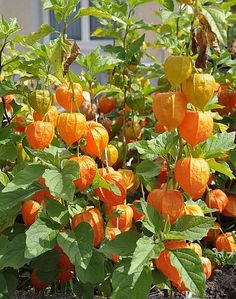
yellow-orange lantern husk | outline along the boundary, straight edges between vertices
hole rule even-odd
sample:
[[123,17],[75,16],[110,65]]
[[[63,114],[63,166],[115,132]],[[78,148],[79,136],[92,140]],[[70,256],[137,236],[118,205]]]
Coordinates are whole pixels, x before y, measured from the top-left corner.
[[182,138],[193,147],[202,142],[208,139],[211,134],[212,134],[213,126],[213,119],[210,114],[205,112],[187,111],[183,120],[179,127],[179,133]]
[[94,156],[101,158],[103,152],[107,146],[109,141],[109,136],[107,131],[103,125],[94,121],[91,121],[87,122],[87,129],[85,139],[86,137],[86,145],[82,147],[82,150],[89,155]]
[[93,181],[96,175],[97,171],[97,169],[95,161],[91,157],[84,155],[80,156],[77,156],[71,157],[71,161],[72,160],[76,161],[79,165],[80,177],[74,181],[75,186],[81,190],[79,191],[82,191],[88,187]]
[[202,254],[202,250],[201,246],[197,243],[190,243],[189,242],[188,247],[198,254],[198,256],[200,256],[201,258]]
[[154,261],[155,266],[162,271],[163,275],[164,273],[168,278],[175,286],[179,288],[182,287],[185,291],[187,290],[184,286],[182,279],[179,273],[175,267],[171,264],[169,253],[169,249],[187,248],[187,245],[185,241],[168,241],[166,242],[165,243],[165,249],[161,252],[160,256],[156,259]]
[[133,219],[136,221],[141,221],[145,218],[145,214],[141,212],[139,212],[136,208],[134,204],[137,203],[142,202],[139,200],[134,200],[132,205],[131,206],[131,207],[133,211]]
[[212,266],[211,262],[208,258],[204,257],[200,257],[203,267],[204,272],[206,279],[209,279],[211,275],[212,271]]
[[184,199],[181,193],[177,190],[153,189],[149,194],[147,198],[147,202],[157,210],[165,219],[166,221],[169,216],[170,223],[172,224],[179,218],[184,215]]
[[87,127],[86,124],[86,119],[84,115],[80,113],[63,113],[58,117],[57,124],[57,129],[59,134],[64,141],[69,146],[78,141],[83,137],[86,132]]
[[214,189],[216,190],[211,190],[208,194],[205,200],[206,203],[209,208],[215,209],[219,211],[221,213],[227,205],[227,204],[229,200],[227,196],[223,191],[219,189]]
[[205,191],[210,174],[210,171],[208,163],[204,159],[200,158],[185,157],[187,158],[182,158],[178,160],[175,166],[174,172],[176,181],[177,181],[181,188],[190,195],[193,199],[197,199],[200,198]]
[[115,211],[120,211],[120,215],[117,217],[112,217],[109,221],[110,224],[114,227],[118,227],[122,233],[123,232],[128,230],[132,227],[133,211],[131,207],[128,205],[122,204],[110,208],[109,211],[109,213],[111,213]]
[[224,209],[222,213],[224,216],[236,218],[236,195],[234,194],[227,194],[228,200],[228,202]]
[[172,131],[180,125],[184,118],[186,111],[187,100],[184,94],[180,92],[168,92],[164,93],[157,93],[154,98],[152,106],[154,114],[156,118],[163,126],[167,128],[168,131]]
[[119,204],[123,204],[126,198],[126,188],[122,177],[118,172],[114,171],[109,173],[108,173],[103,176],[106,182],[110,185],[115,185],[119,190],[120,194],[116,194],[111,190],[103,188],[99,187],[101,188],[96,189],[96,193],[100,200],[104,202],[109,207],[118,205]]
[[218,251],[235,252],[236,252],[236,242],[232,234],[232,232],[227,232],[227,233],[219,235],[216,240],[216,247]]
[[33,149],[43,149],[49,146],[55,134],[53,125],[52,124],[48,122],[38,121],[34,121],[26,127],[25,134],[26,134],[26,138],[28,142]]
[[[120,234],[121,232],[118,228],[114,227],[111,227],[107,226],[105,230],[105,237],[106,237],[110,240],[112,240],[116,238],[116,236]],[[119,259],[119,256],[117,255],[111,254],[111,256],[112,260],[116,263],[118,263]]]
[[71,225],[72,229],[74,229],[82,222],[86,222],[90,224],[93,229],[94,233],[94,246],[97,247],[101,242],[104,238],[104,233],[105,235],[104,228],[104,224],[101,212],[96,208],[89,208],[89,209],[81,213],[76,215],[72,218]]
[[70,112],[70,111],[74,111],[76,108],[80,106],[83,100],[83,91],[81,85],[78,83],[62,83],[56,90],[56,99],[59,104],[65,109]]
[[205,245],[207,243],[214,244],[217,238],[221,233],[221,227],[219,223],[215,222],[214,224],[214,228],[210,228],[207,234],[207,236],[202,239],[202,241]]
[[204,214],[202,208],[197,204],[194,204],[190,205],[186,205],[184,208],[184,213],[185,215],[200,216],[204,216]]
[[200,109],[203,110],[205,106],[213,95],[215,87],[215,81],[213,76],[209,74],[207,74],[195,73],[182,83],[182,90],[186,97],[188,101],[189,102]]

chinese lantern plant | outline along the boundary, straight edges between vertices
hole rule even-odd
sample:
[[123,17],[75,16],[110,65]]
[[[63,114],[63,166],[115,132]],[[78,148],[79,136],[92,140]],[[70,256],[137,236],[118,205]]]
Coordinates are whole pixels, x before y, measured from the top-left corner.
[[[181,292],[188,290],[197,298],[204,298],[206,279],[211,275],[211,266],[206,257],[200,258],[202,248],[199,244],[204,237],[208,246],[215,246],[220,250],[235,251],[234,233],[222,222],[216,233],[212,233],[216,220],[215,215],[221,220],[235,217],[234,182],[229,183],[234,177],[235,159],[230,151],[234,149],[235,132],[225,132],[218,115],[209,110],[219,108],[214,101],[215,79],[220,82],[222,78],[210,63],[199,68],[199,60],[203,64],[202,58],[190,48],[194,39],[188,31],[193,16],[192,33],[202,33],[202,24],[207,24],[212,36],[215,34],[204,5],[197,3],[191,15],[180,6],[179,12],[173,13],[159,26],[153,26],[137,18],[137,9],[144,1],[109,1],[94,1],[93,6],[75,11],[78,0],[62,0],[59,5],[54,1],[42,1],[44,8],[54,13],[57,22],[65,25],[65,29],[81,16],[95,16],[104,26],[94,32],[95,36],[114,39],[114,44],[95,49],[86,55],[80,51],[75,41],[68,40],[65,31],[60,33],[52,27],[44,24],[37,32],[24,37],[10,35],[20,29],[15,20],[0,19],[0,129],[0,269],[0,297],[11,296],[17,280],[23,280],[28,289],[32,287],[37,291],[54,288],[62,289],[86,298],[96,295],[112,298],[147,298],[156,278],[162,286],[167,280]],[[140,35],[140,29],[145,32],[149,29],[158,34],[158,39],[152,46],[165,47],[173,52],[162,65],[154,56],[150,65],[145,65],[140,58],[151,57],[146,50],[145,35]],[[46,36],[55,33],[60,35],[48,44],[38,42]],[[97,78],[108,71],[107,83],[98,82]],[[222,90],[219,95],[219,104],[225,104],[227,97]],[[230,99],[230,111],[227,106],[228,118],[233,118],[234,108]],[[70,68],[72,63],[83,71],[75,73]],[[209,185],[209,178],[214,171],[214,180]],[[32,279],[18,278],[21,273]],[[230,161],[222,161],[228,154]],[[203,206],[204,200],[209,207]]]

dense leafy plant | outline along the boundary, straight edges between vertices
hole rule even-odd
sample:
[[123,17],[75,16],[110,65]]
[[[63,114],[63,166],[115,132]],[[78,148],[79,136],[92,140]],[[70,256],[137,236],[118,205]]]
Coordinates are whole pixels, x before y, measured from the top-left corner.
[[[17,287],[30,283],[38,291],[46,288],[60,291],[67,289],[84,298],[92,298],[94,294],[115,298],[146,298],[152,286],[168,290],[173,286],[182,291],[189,291],[200,298],[204,297],[206,279],[211,275],[212,254],[224,265],[235,260],[231,252],[235,252],[235,212],[236,196],[235,173],[235,113],[236,101],[235,84],[236,64],[227,48],[227,30],[236,19],[230,12],[231,2],[211,1],[156,1],[162,6],[157,12],[162,22],[157,25],[146,23],[135,15],[137,7],[150,1],[144,0],[92,1],[93,6],[75,11],[80,0],[42,0],[43,8],[54,12],[57,21],[65,25],[62,33],[44,23],[38,31],[25,36],[16,35],[19,27],[15,19],[5,20],[2,16],[0,23],[0,199],[0,298],[10,298]],[[82,54],[76,41],[67,39],[66,31],[70,25],[82,16],[96,16],[102,25],[92,35],[112,38],[114,43],[95,49],[87,55]],[[151,54],[150,48],[164,47],[171,55],[163,65]],[[59,36],[47,44],[39,43],[42,38],[55,32]],[[153,32],[153,43],[145,43],[145,31]],[[97,75],[107,72],[107,83],[101,84],[97,79]],[[79,74],[70,70],[72,63],[83,69]],[[215,247],[220,251],[216,254],[210,249]],[[145,65],[143,61],[148,58],[151,64]]]

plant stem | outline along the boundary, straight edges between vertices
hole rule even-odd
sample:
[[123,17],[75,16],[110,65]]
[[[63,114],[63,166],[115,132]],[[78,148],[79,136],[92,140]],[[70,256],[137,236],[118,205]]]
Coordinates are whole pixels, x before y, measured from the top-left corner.
[[6,118],[8,124],[10,124],[10,119],[7,113],[6,106],[6,101],[4,97],[2,97],[2,101],[4,110],[4,114]]
[[[125,69],[124,67],[123,74],[124,94],[123,110],[124,110],[123,122],[122,131],[123,152],[124,158],[123,163],[123,167],[124,169],[126,165],[127,149],[127,144],[125,134],[126,121],[125,112],[126,101],[127,93],[127,87],[125,81]],[[129,33],[130,25],[127,25],[125,31],[123,41],[123,47],[125,55],[125,60],[126,58],[126,41],[128,33]],[[130,9],[129,7],[128,18],[128,19],[130,18],[133,10],[132,6]]]
[[1,76],[2,66],[3,68],[2,61],[2,57],[3,51],[6,45],[7,41],[7,36],[5,36],[2,47],[1,46],[0,53],[0,74]]
[[[80,112],[78,104],[75,98],[75,95],[73,83],[70,77],[69,73],[69,71],[67,75],[70,83],[70,86],[72,90],[72,96],[71,107],[72,105],[72,101],[74,102],[76,109],[76,111],[79,113]],[[71,109],[72,111],[72,106]]]

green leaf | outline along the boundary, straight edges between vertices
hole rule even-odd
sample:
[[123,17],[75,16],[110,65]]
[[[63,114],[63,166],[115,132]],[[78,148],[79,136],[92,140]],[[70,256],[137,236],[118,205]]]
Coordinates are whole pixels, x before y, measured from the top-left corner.
[[0,145],[11,145],[11,147],[13,143],[18,143],[16,142],[20,141],[21,137],[18,135],[12,132],[12,130],[8,127],[3,127],[5,128],[0,128]]
[[57,197],[61,197],[64,200],[71,202],[73,199],[75,191],[75,186],[73,182],[75,179],[79,178],[79,170],[78,163],[74,161],[70,160],[71,161],[66,161],[62,170],[60,171],[56,169],[48,170],[45,171],[43,177],[45,180],[46,184],[53,195]]
[[92,189],[102,188],[107,189],[111,191],[116,195],[118,196],[121,195],[121,191],[120,190],[115,184],[111,184],[107,183],[105,179],[98,173],[97,173],[93,181],[92,185]]
[[158,2],[168,9],[168,10],[173,11],[174,11],[174,1],[172,0],[155,0],[153,1]]
[[233,172],[230,168],[229,165],[225,162],[216,162],[215,159],[212,159],[208,160],[208,163],[211,169],[213,169],[218,172],[223,174],[230,178],[231,180],[235,178],[234,174],[233,176]]
[[5,145],[0,145],[0,160],[5,160],[13,162],[15,162],[17,155],[16,147],[14,145],[10,144],[3,144]]
[[9,178],[8,177],[4,172],[0,171],[0,183],[4,186],[6,186],[9,182]]
[[201,158],[202,157],[206,159],[216,158],[223,157],[225,153],[226,152],[230,150],[235,148],[236,146],[234,143],[235,137],[235,132],[226,132],[218,134],[217,134],[208,139],[206,142],[199,146],[199,147],[202,152]]
[[139,52],[143,43],[145,38],[145,34],[144,34],[136,40],[129,44],[127,54],[127,59],[131,59],[133,55],[134,55],[138,52]]
[[19,274],[15,271],[11,269],[7,269],[6,271],[2,272],[0,272],[0,299],[8,299],[13,298],[14,293],[18,284],[18,278],[17,280],[18,275]]
[[55,75],[59,78],[62,79],[63,77],[62,72],[63,74],[63,66],[62,59],[63,55],[62,54],[63,52],[62,47],[62,43],[61,39],[57,39],[51,51],[50,60],[51,65],[53,66],[56,72],[57,73],[53,75]]
[[153,160],[154,160],[158,157],[168,155],[166,154],[171,154],[171,156],[175,157],[177,152],[177,141],[178,137],[176,133],[177,132],[168,133],[164,132],[166,133],[161,134],[156,137],[151,139],[152,140],[144,140],[138,141],[131,143],[128,144],[129,149],[133,149],[137,150],[139,154],[140,154],[142,159]]
[[73,293],[79,298],[94,299],[94,287],[93,285],[88,283],[86,284],[85,284],[81,282],[76,281],[73,285]]
[[32,45],[36,42],[42,39],[48,35],[56,31],[55,30],[55,29],[49,25],[47,24],[42,24],[37,32],[32,32],[28,35],[23,37],[23,43],[30,45]]
[[[24,257],[24,255],[26,244],[26,238],[25,234],[19,234],[12,240],[7,242],[0,238],[0,269],[4,269],[5,268],[10,267],[14,269],[18,269],[22,267],[24,264],[28,262],[28,259]],[[4,242],[5,243],[1,244],[3,241]]]
[[0,233],[6,229],[7,228],[13,225],[15,221],[15,219],[19,212],[21,207],[21,204],[18,203],[18,204],[11,208],[6,210],[0,210]]
[[62,227],[67,225],[69,221],[70,217],[67,207],[63,205],[58,201],[50,198],[47,199],[48,203],[46,207],[46,211],[47,215],[52,221],[57,223],[62,226]]
[[38,269],[39,270],[43,272],[48,272],[52,271],[55,272],[55,270],[58,270],[58,265],[60,254],[55,250],[51,250],[41,255],[34,259],[31,263],[32,268]]
[[23,189],[23,190],[27,189],[30,185],[40,177],[41,177],[45,170],[45,166],[38,164],[30,164],[32,165],[27,165],[23,170],[17,173],[17,174],[9,184],[4,188],[2,192],[11,192],[18,189]]
[[104,256],[95,250],[94,250],[92,256],[88,265],[86,269],[84,269],[81,267],[77,265],[75,265],[76,273],[76,275],[81,282],[86,283],[90,283],[95,284],[103,282],[105,274],[104,263],[105,261]]
[[141,204],[141,205],[144,215],[145,213],[145,217],[143,221],[143,226],[148,230],[154,234],[159,234],[162,230],[164,226],[164,219],[161,214],[158,213],[158,211],[144,201],[142,199]]
[[18,189],[14,191],[8,192],[0,192],[0,211],[4,211],[20,205],[18,204],[32,197],[32,196],[40,189],[36,186],[33,185],[28,188],[24,190],[22,189]]
[[93,16],[99,18],[106,18],[111,19],[112,17],[111,13],[105,12],[94,7],[87,7],[89,8],[84,8],[80,9],[78,13],[76,14],[72,20],[72,22],[76,21],[79,18],[83,16]]
[[56,244],[56,239],[59,232],[59,227],[54,224],[47,219],[43,218],[41,220],[40,215],[39,215],[35,222],[32,224],[26,232],[26,246],[25,257],[28,258],[34,258],[54,248]]
[[62,20],[66,20],[69,16],[75,12],[76,8],[76,7],[80,2],[80,0],[42,0],[44,9],[48,9],[53,10],[57,21],[59,24]]
[[149,293],[152,282],[152,276],[151,269],[145,266],[140,272],[138,270],[130,275],[128,273],[130,266],[130,260],[124,259],[126,260],[122,260],[114,271],[112,277],[112,284],[113,290],[111,298],[114,299],[121,299],[125,298],[136,299],[140,299],[147,298]]
[[136,172],[137,174],[142,176],[146,178],[152,178],[157,176],[160,172],[161,167],[159,163],[156,163],[152,161],[148,160],[143,160],[136,168]]
[[40,280],[50,282],[55,282],[58,276],[60,270],[58,266],[59,259],[60,255],[56,250],[51,250],[39,256],[32,261],[31,265],[33,269],[37,269],[37,276]]
[[153,280],[153,284],[154,284],[160,289],[171,290],[171,284],[168,278],[158,269],[154,269],[152,272]]
[[190,249],[185,248],[181,249],[177,249],[169,252],[171,264],[175,267],[180,274],[181,277],[185,285],[193,294],[194,295],[200,298],[204,298],[205,288],[205,275],[204,275],[202,263],[198,255],[193,251]]
[[129,275],[139,270],[142,270],[144,266],[148,265],[149,264],[151,259],[156,258],[158,257],[161,252],[164,248],[164,247],[163,243],[155,244],[152,238],[145,236],[143,236],[137,241],[136,246],[131,262],[130,268],[128,272],[128,276]]
[[149,294],[151,288],[152,282],[152,273],[150,268],[148,267],[144,267],[141,274],[138,279],[136,284],[134,285],[131,298],[134,299],[140,299],[147,298]]
[[0,104],[0,128],[2,125],[4,111],[4,107],[2,101]]
[[217,38],[222,44],[227,45],[227,25],[226,16],[224,12],[218,7],[214,7],[211,5],[209,6],[203,6],[202,8],[202,12],[208,22],[210,26],[212,31],[216,34]]
[[92,189],[96,189],[100,187],[103,188],[108,189],[109,191],[110,187],[110,186],[102,176],[98,173],[97,173],[93,181],[92,185]]
[[73,264],[83,268],[83,270],[87,268],[90,262],[92,256],[93,250],[93,240],[94,236],[92,227],[88,223],[82,222],[77,227],[74,231],[63,232],[58,235],[57,240],[59,245],[68,256]]
[[180,218],[172,225],[170,233],[182,235],[184,238],[190,241],[200,240],[201,239],[205,236],[207,235],[208,230],[212,227],[215,220],[216,219],[211,217],[195,216],[187,215]]
[[133,231],[127,231],[116,236],[116,238],[110,241],[105,241],[102,245],[99,250],[101,252],[107,256],[111,256],[109,255],[114,254],[121,256],[128,256],[132,255],[136,247],[137,242],[140,237],[138,233]]
[[62,160],[70,157],[71,155],[71,153],[67,150],[63,148],[59,148],[54,146],[50,146],[50,147],[40,151],[38,150],[34,150],[28,147],[25,147],[25,149],[28,154],[38,158],[43,162],[49,165],[49,166],[53,165],[57,167],[58,168],[60,168],[60,164]]
[[0,39],[2,39],[4,37],[8,37],[12,34],[20,30],[20,26],[18,25],[17,20],[16,18],[11,18],[7,21],[1,14],[0,21]]
[[23,85],[17,84],[15,82],[11,81],[3,80],[4,81],[0,81],[0,97],[1,97],[12,94],[25,94],[28,90],[28,88],[27,87]]

